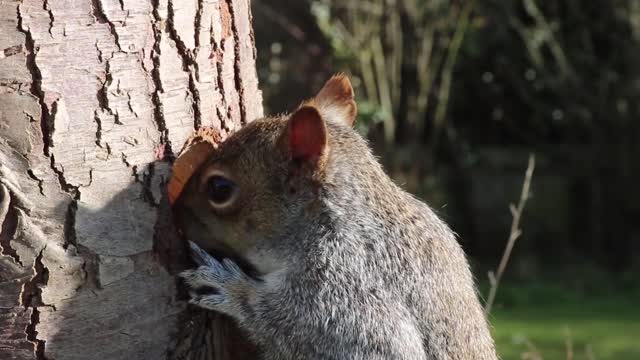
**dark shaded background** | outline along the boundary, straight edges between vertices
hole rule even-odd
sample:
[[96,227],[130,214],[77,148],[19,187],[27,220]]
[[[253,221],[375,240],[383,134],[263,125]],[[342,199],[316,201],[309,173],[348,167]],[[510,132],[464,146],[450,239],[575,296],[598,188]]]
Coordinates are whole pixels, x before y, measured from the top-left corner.
[[[611,342],[623,342],[623,333],[637,339],[619,348],[594,343],[594,358],[640,359],[640,315],[624,304],[640,303],[640,159],[640,1],[630,0],[478,0],[474,2],[446,0],[308,0],[292,2],[283,0],[253,0],[253,11],[261,82],[268,114],[294,109],[303,98],[312,96],[332,73],[342,70],[351,74],[359,104],[358,128],[365,134],[393,177],[410,191],[425,199],[453,226],[472,261],[484,294],[487,271],[496,267],[505,246],[511,221],[508,205],[518,199],[530,152],[536,155],[537,165],[532,184],[532,197],[524,212],[522,238],[518,240],[507,271],[505,288],[497,295],[496,328],[500,351],[507,359],[531,350],[523,339],[536,336],[517,326],[538,316],[533,313],[554,308],[566,309],[565,314],[585,306],[575,317],[592,325],[604,318],[612,321],[576,336],[576,343],[585,347],[583,358],[590,358],[586,349],[594,339],[622,334]],[[562,355],[565,334],[560,332],[544,348]],[[618,317],[633,321],[635,327],[613,321]],[[546,319],[541,326],[554,333],[548,326],[554,319]],[[502,329],[513,336],[500,340]]]

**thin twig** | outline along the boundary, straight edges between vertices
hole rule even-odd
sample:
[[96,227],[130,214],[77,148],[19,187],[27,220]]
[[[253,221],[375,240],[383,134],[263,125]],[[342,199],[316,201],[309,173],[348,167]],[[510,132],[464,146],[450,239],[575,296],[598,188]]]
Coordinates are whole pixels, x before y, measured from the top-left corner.
[[433,65],[439,63],[433,60],[439,56],[433,56],[435,41],[435,35],[432,28],[426,28],[422,37],[422,42],[418,52],[416,63],[416,67],[418,70],[418,82],[419,86],[417,98],[416,111],[411,117],[417,122],[417,132],[418,136],[422,136],[426,123],[425,117],[429,104],[429,99],[435,75],[435,69]]
[[571,335],[570,329],[567,327],[565,330],[565,340],[566,356],[566,360],[573,360],[574,355],[572,338]]
[[384,131],[385,139],[387,144],[392,144],[395,139],[395,126],[396,122],[394,118],[390,86],[387,76],[387,71],[385,59],[385,55],[380,38],[381,37],[374,37],[371,42],[371,49],[373,53],[373,62],[375,70],[381,107],[385,113],[384,120]]
[[497,270],[495,274],[490,271],[489,276],[491,286],[487,302],[485,306],[485,314],[490,314],[501,279],[504,273],[516,241],[521,235],[520,222],[526,203],[530,195],[530,187],[535,165],[535,155],[531,154],[529,160],[525,176],[519,201],[517,206],[511,204],[510,209],[512,217],[512,222],[509,236],[507,244]]
[[585,348],[585,352],[586,358],[588,360],[596,360],[596,357],[591,346],[592,345],[587,344]]
[[570,64],[560,43],[556,38],[554,28],[547,20],[537,4],[535,0],[523,0],[524,10],[534,19],[537,24],[537,28],[544,30],[544,39],[547,44],[561,71],[562,75],[569,75],[573,72]]
[[527,338],[524,338],[524,343],[528,350],[527,352],[521,354],[521,356],[522,360],[543,360],[543,358],[540,352],[533,342]]
[[460,13],[458,22],[448,49],[446,54],[446,58],[442,74],[442,79],[438,95],[438,103],[435,110],[434,123],[431,141],[431,145],[432,149],[436,149],[440,134],[445,126],[446,114],[450,95],[453,76],[453,71],[457,61],[457,57],[466,33],[471,15],[476,0],[471,0],[465,4]]
[[254,1],[253,3],[258,11],[259,11],[268,19],[280,26],[284,30],[293,38],[301,42],[306,42],[306,33],[297,25],[292,22],[286,17],[266,3],[262,1]]

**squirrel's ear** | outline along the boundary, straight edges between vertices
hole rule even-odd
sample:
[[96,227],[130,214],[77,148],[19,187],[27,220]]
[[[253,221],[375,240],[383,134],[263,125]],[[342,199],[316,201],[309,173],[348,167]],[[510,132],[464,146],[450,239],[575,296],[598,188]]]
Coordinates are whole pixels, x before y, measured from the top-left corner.
[[334,121],[342,121],[351,127],[355,121],[357,113],[357,107],[354,98],[354,92],[350,81],[346,75],[341,73],[335,75],[328,80],[320,91],[312,101],[319,109],[322,115]]
[[312,106],[302,106],[294,113],[289,118],[285,132],[285,146],[291,157],[295,162],[303,164],[308,163],[315,165],[319,162],[326,153],[327,147],[327,130],[326,125],[320,114],[316,108]]

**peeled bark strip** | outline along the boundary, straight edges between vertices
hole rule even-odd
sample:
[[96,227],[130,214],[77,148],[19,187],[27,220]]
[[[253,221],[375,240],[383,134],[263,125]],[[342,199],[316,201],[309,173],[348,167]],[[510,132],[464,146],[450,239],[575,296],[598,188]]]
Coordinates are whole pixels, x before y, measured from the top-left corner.
[[237,358],[248,346],[229,320],[214,315],[184,311],[184,303],[176,299],[175,281],[170,272],[181,267],[181,245],[170,224],[164,188],[171,164],[167,162],[197,126],[214,126],[232,132],[244,123],[262,115],[261,98],[257,85],[249,0],[22,0],[0,0],[0,359],[82,359]]

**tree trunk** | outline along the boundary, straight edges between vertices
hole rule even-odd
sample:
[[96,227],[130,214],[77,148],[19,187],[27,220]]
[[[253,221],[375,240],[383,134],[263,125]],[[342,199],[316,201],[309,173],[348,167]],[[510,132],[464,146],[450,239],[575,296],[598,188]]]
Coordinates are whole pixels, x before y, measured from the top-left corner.
[[0,359],[225,359],[245,357],[248,346],[228,319],[187,309],[177,297],[173,273],[184,265],[182,243],[173,230],[165,194],[171,159],[195,128],[211,125],[228,132],[261,115],[261,94],[258,89],[249,0],[0,0]]

